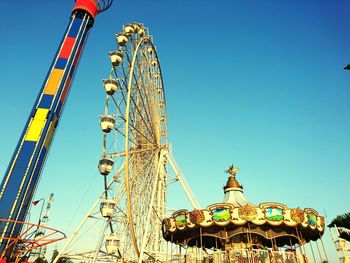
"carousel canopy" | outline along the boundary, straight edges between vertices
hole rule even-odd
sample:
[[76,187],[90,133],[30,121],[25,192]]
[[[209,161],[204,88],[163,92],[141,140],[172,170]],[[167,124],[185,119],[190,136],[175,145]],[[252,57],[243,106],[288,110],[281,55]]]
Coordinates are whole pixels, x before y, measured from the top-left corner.
[[187,210],[179,210],[174,212],[170,217],[163,220],[163,237],[168,241],[179,244],[210,248],[224,248],[227,244],[248,243],[251,245],[258,244],[270,247],[277,246],[281,247],[285,245],[303,244],[312,240],[316,240],[320,238],[324,232],[325,222],[324,217],[320,216],[314,209],[289,208],[284,204],[272,202],[262,203],[258,205],[250,204],[243,195],[243,188],[236,179],[236,173],[239,169],[232,166],[226,171],[230,175],[224,189],[225,196],[223,202],[210,205],[205,209],[189,211]]

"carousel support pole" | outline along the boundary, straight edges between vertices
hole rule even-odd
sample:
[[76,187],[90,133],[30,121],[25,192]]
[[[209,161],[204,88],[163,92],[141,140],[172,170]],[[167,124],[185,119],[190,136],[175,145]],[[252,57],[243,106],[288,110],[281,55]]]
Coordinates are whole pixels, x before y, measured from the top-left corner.
[[166,256],[165,254],[166,259],[166,263],[168,262],[168,246],[169,244],[167,240],[166,245]]
[[302,241],[302,238],[297,228],[296,229],[297,234],[299,241],[299,245],[303,251],[303,253],[301,253],[303,257],[304,262],[307,255],[305,247]]
[[[248,230],[247,232],[248,244],[252,245],[252,240],[250,232],[250,227],[249,222],[247,222]],[[250,249],[251,247],[252,246],[247,247]]]
[[[307,256],[307,254],[306,249],[304,244],[303,246],[305,253],[306,258]],[[301,231],[300,234],[299,232],[300,236],[302,239],[303,240],[305,241],[303,238]],[[315,260],[314,256],[313,249],[312,252],[314,260]],[[304,243],[305,243],[305,242],[304,241]],[[315,261],[315,262],[316,262],[317,261]]]
[[327,262],[329,262],[329,261],[325,248],[321,235],[319,234],[321,242],[323,249]]
[[[246,232],[247,238],[246,247],[243,249],[248,253],[249,251],[249,249],[248,249],[250,241],[249,235],[248,231]],[[249,262],[250,263],[250,258],[248,254],[248,263]],[[243,258],[243,255],[242,256]]]
[[[180,256],[182,256],[181,245],[179,247],[179,252]],[[181,262],[181,261],[180,260],[180,262]]]
[[296,232],[299,245],[299,250],[301,255],[303,256],[303,251],[302,250],[300,237],[299,237],[297,228],[296,227]]
[[269,238],[271,241],[271,247],[273,250],[274,245],[271,233],[271,228],[269,231],[269,237],[271,238]]
[[171,251],[170,254],[171,252],[170,256],[170,260],[172,263],[173,255],[173,235],[171,235],[171,248],[170,246]]
[[[274,252],[278,252],[279,251],[278,248],[277,243],[275,238],[271,239],[273,240],[274,248]],[[276,257],[278,260],[278,255],[277,257],[275,253],[274,255],[274,259]]]
[[275,238],[273,239],[274,241],[276,251],[279,251],[279,248],[278,248],[276,239]]
[[203,245],[202,238],[202,229],[200,226],[200,249],[201,247],[200,252],[200,258],[202,261],[202,249]]
[[291,251],[294,255],[294,251],[293,253],[294,249],[293,245],[290,238],[289,241],[291,249]]
[[176,241],[175,248],[175,258],[177,255],[177,263],[179,263],[179,245]]
[[321,263],[323,259],[323,258],[320,251],[317,240],[315,241],[318,253],[320,261]]
[[272,239],[271,228],[269,231],[270,235],[271,245],[271,250],[270,252],[272,253],[269,253],[270,259],[270,263],[274,263],[275,259],[274,261],[273,247],[274,249],[273,237]]
[[[301,245],[300,240],[299,243],[299,250],[302,257],[304,258],[304,257]],[[304,263],[304,262],[303,261],[303,263]]]
[[309,245],[311,249],[312,254],[314,262],[315,263],[316,263],[316,258],[314,254],[313,248],[311,242],[310,240]]
[[248,253],[248,260],[249,262],[253,262],[254,259],[253,258],[252,247],[253,243],[251,234],[250,225],[248,221],[247,226],[248,224],[248,230],[247,234],[248,238],[248,242],[250,245],[247,251]]
[[[269,262],[271,262],[270,255],[268,248],[266,248],[269,259]],[[268,233],[269,232],[265,231],[265,239],[268,239],[269,238]]]

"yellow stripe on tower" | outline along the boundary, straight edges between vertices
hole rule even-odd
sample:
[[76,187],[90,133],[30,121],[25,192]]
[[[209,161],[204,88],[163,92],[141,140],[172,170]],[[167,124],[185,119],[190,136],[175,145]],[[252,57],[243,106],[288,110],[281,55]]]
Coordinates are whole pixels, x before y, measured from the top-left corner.
[[47,116],[49,111],[48,109],[38,108],[30,125],[28,129],[28,131],[24,139],[24,140],[29,141],[36,141],[38,140],[46,121]]
[[45,87],[44,92],[44,94],[54,95],[57,93],[57,89],[58,90],[63,76],[64,70],[60,69],[53,69]]

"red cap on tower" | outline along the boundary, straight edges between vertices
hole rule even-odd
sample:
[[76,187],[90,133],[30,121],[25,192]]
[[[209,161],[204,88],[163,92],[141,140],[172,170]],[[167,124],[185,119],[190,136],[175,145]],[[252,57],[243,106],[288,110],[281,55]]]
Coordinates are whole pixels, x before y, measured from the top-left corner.
[[78,10],[78,9],[83,10],[89,13],[92,16],[93,20],[98,13],[98,4],[93,0],[77,0],[73,9],[73,11]]

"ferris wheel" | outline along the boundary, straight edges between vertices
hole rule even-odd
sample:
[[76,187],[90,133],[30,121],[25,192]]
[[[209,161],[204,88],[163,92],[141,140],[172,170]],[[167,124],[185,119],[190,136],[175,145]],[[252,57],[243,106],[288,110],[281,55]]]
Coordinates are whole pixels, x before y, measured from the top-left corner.
[[[111,230],[115,232],[116,240],[120,239],[119,252],[130,260],[147,250],[157,251],[161,248],[160,233],[156,228],[160,228],[160,224],[150,224],[151,220],[157,223],[156,217],[164,218],[165,196],[167,187],[166,160],[164,152],[167,148],[167,126],[163,83],[158,58],[147,29],[142,24],[135,23],[124,26],[124,31],[116,36],[119,48],[109,54],[112,66],[109,79],[104,80],[104,86],[107,94],[105,108],[105,113],[100,119],[100,124],[104,134],[103,158],[99,162],[100,173],[104,176],[106,190],[104,208],[117,207],[115,218],[120,221],[114,229],[111,222]],[[114,158],[117,162],[115,166],[119,166],[117,177],[121,179],[121,185],[114,191],[107,188],[107,175],[114,164]],[[115,147],[117,151],[110,152],[110,147]],[[116,131],[111,134],[112,128]],[[147,244],[143,239],[147,238]],[[111,195],[113,199],[108,199]]]
[[[103,80],[103,85],[106,95],[104,107],[104,112],[100,117],[100,126],[102,131],[103,143],[102,151],[98,164],[98,168],[104,182],[104,187],[103,191],[74,233],[63,248],[56,260],[61,256],[92,261],[129,261],[158,260],[163,261],[166,257],[167,248],[161,232],[162,220],[166,216],[167,208],[167,195],[169,183],[176,180],[180,183],[194,208],[200,208],[170,153],[168,143],[168,129],[166,111],[166,104],[162,74],[157,53],[148,29],[142,23],[132,23],[123,26],[123,31],[116,35],[117,49],[109,53],[111,68],[108,78]],[[72,252],[72,243],[78,236],[79,232],[84,234],[89,230],[82,230],[83,226],[90,220],[100,221],[96,235],[95,241],[88,241],[96,246],[83,252]],[[169,164],[174,174],[173,179],[169,174]],[[98,212],[98,203],[100,207]]]

